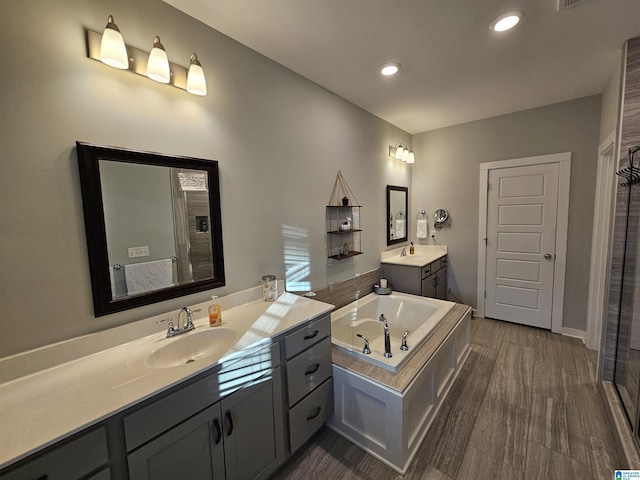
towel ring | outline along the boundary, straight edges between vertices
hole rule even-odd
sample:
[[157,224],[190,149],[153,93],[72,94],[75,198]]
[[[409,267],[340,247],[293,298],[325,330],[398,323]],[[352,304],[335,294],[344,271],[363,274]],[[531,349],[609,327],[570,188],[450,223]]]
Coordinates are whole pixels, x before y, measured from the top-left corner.
[[425,210],[423,209],[417,214],[417,218],[418,220],[425,219],[425,220],[427,219],[427,215]]

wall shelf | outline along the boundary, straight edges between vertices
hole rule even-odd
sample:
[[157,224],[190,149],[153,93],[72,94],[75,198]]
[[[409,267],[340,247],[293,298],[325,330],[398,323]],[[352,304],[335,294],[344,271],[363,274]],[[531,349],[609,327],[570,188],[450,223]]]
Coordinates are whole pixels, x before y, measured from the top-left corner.
[[[326,207],[327,254],[329,259],[342,260],[362,254],[361,243],[360,211],[361,207],[340,171],[338,172],[330,199]],[[340,228],[350,222],[350,228],[344,230]]]

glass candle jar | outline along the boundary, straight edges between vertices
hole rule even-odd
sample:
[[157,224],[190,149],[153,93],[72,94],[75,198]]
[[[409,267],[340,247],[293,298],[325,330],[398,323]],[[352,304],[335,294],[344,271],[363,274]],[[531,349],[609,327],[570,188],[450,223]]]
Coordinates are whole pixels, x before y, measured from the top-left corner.
[[277,300],[277,281],[275,275],[265,275],[262,277],[263,285],[263,300],[266,302],[273,302]]

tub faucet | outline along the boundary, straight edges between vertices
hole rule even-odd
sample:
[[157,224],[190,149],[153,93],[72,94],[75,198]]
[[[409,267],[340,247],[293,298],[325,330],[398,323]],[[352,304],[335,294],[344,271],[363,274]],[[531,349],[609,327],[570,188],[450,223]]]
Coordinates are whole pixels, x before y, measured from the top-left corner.
[[409,348],[407,344],[407,336],[410,332],[411,331],[407,330],[403,333],[402,337],[402,341],[400,349],[402,351],[407,351],[410,349]]
[[382,324],[383,322],[384,332],[384,337],[385,349],[384,358],[390,358],[392,357],[390,341],[390,336],[388,324],[387,320],[384,314],[381,314],[379,319]]
[[356,335],[364,340],[364,347],[362,353],[366,355],[372,354],[371,353],[371,352],[369,344],[369,339],[365,336],[359,333],[356,334]]
[[406,257],[407,255],[406,250],[406,246],[402,248],[400,255],[400,257]]

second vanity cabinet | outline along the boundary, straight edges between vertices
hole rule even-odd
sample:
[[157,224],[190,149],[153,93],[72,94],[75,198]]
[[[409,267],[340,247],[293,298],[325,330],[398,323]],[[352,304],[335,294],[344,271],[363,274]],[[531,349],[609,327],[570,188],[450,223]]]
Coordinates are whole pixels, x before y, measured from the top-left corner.
[[[158,480],[183,478],[204,479],[259,479],[268,477],[285,459],[285,448],[283,420],[282,377],[280,365],[280,343],[255,351],[243,361],[195,383],[147,406],[125,417],[124,426],[128,455],[127,460],[131,480]],[[192,416],[189,415],[209,399],[218,399],[227,391],[238,388],[239,383],[241,388]],[[156,436],[157,430],[163,430],[173,422],[173,427]],[[182,416],[182,422],[175,423]]]
[[393,263],[382,263],[381,267],[382,275],[385,278],[391,283],[393,290],[405,293],[446,300],[448,291],[447,278],[448,257],[445,255],[423,266],[391,264]]

